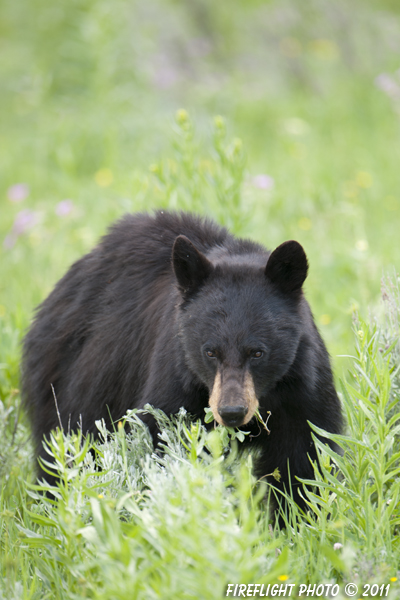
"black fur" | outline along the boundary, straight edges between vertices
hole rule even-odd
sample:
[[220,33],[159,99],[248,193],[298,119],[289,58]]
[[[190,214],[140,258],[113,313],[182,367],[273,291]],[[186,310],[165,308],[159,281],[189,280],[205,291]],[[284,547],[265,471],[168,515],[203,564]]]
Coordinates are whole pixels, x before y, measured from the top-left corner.
[[[307,420],[331,432],[339,432],[342,424],[340,405],[334,388],[329,358],[301,289],[308,267],[304,250],[296,241],[287,242],[271,253],[251,241],[236,239],[213,222],[187,214],[176,214],[160,211],[154,216],[143,214],[127,215],[114,225],[93,251],[75,263],[39,308],[33,324],[25,339],[22,370],[23,399],[31,417],[38,454],[43,455],[42,438],[59,424],[51,383],[56,394],[62,425],[74,428],[81,422],[84,431],[95,432],[94,420],[102,418],[117,420],[130,408],[151,404],[171,415],[183,406],[196,417],[203,417],[218,367],[250,373],[264,420],[270,410],[270,435],[263,429],[259,435],[243,442],[260,448],[261,457],[256,466],[257,476],[269,475],[278,467],[283,477],[279,485],[271,476],[266,479],[281,489],[289,483],[287,464],[289,460],[292,485],[296,488],[295,476],[314,478],[308,455],[317,458]],[[253,419],[242,429],[250,429],[254,436],[259,433],[259,425]],[[152,435],[156,436],[155,423],[149,420]],[[255,349],[263,355],[255,359]]]

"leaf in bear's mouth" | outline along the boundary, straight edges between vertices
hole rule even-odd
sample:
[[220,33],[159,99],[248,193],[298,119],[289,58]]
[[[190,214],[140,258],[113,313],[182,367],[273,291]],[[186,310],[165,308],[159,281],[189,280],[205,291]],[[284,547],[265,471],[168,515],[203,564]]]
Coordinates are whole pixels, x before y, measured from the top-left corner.
[[[236,437],[240,442],[244,441],[246,434],[251,438],[259,436],[249,435],[250,432],[244,432],[237,428],[233,428],[231,427],[218,425],[214,418],[214,416],[211,407],[205,407],[205,415],[204,419],[205,423],[210,423],[214,420],[214,428],[219,426],[223,427],[229,431],[232,437]],[[266,421],[264,421],[258,408],[254,414],[257,420],[267,432],[268,436],[272,431],[268,428],[268,421],[272,414],[271,411],[267,411],[267,417]],[[260,430],[258,435],[262,432]]]
[[214,416],[211,408],[209,407],[205,407],[205,414],[206,412],[204,419],[205,423],[209,423],[213,421],[214,420]]

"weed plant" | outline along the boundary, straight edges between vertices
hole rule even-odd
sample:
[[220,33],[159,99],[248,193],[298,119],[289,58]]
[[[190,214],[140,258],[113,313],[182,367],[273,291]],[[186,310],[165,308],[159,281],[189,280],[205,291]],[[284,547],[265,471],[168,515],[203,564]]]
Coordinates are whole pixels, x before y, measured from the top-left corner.
[[342,382],[342,396],[348,427],[345,435],[334,435],[312,428],[337,442],[341,452],[335,453],[315,437],[321,468],[315,467],[315,481],[304,481],[303,493],[309,510],[303,515],[287,495],[289,508],[284,515],[286,529],[280,531],[268,509],[268,495],[275,492],[263,482],[256,482],[252,474],[252,455],[242,456],[237,435],[226,436],[226,428],[218,427],[210,432],[183,411],[171,418],[147,406],[160,425],[160,449],[155,453],[148,431],[140,419],[140,411],[130,411],[111,433],[98,421],[99,441],[57,430],[47,442],[48,453],[56,463],[61,482],[55,486],[25,483],[23,471],[29,467],[29,450],[20,445],[28,434],[11,410],[2,417],[2,442],[9,471],[3,474],[2,503],[2,592],[4,597],[35,598],[213,598],[224,597],[228,583],[339,583],[341,599],[345,583],[389,585],[388,598],[398,598],[400,510],[400,435],[398,282],[392,278],[385,281],[386,323],[367,323],[358,318],[354,322],[355,351],[350,379]]

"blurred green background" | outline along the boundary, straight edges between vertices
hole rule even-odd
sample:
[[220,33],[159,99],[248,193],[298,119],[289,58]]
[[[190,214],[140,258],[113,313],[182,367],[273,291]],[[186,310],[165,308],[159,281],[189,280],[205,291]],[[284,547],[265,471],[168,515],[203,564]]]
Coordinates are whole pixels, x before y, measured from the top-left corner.
[[0,7],[0,353],[0,381],[3,397],[18,386],[19,341],[37,306],[72,261],[91,248],[111,221],[125,212],[166,207],[205,212],[231,228],[236,234],[259,240],[271,249],[286,239],[296,238],[304,245],[311,265],[305,291],[340,374],[346,362],[336,355],[352,353],[351,316],[355,309],[364,313],[379,305],[381,275],[393,265],[399,269],[400,177],[400,4],[392,0],[335,1],[321,0],[238,1],[192,0],[76,0],[50,2],[43,0],[2,0]]

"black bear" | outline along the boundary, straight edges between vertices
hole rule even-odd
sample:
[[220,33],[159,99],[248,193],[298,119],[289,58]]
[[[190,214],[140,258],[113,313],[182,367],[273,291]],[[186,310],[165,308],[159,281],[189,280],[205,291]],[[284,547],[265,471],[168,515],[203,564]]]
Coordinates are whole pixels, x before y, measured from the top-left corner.
[[[310,458],[317,459],[308,421],[330,432],[339,433],[342,421],[340,404],[334,386],[328,353],[314,323],[310,308],[301,291],[309,267],[302,245],[294,241],[284,242],[271,253],[259,244],[236,238],[212,221],[188,214],[159,211],[153,216],[146,214],[126,215],[112,227],[96,248],[74,264],[39,308],[33,324],[24,341],[22,376],[23,399],[31,417],[38,454],[44,456],[41,439],[59,424],[54,391],[62,424],[95,433],[95,420],[102,418],[109,424],[122,417],[128,409],[150,404],[170,414],[183,407],[196,418],[205,418],[205,409],[209,404],[216,422],[252,432],[243,443],[258,447],[256,476],[265,476],[280,468],[281,482],[268,478],[279,489],[289,488],[289,478],[298,504],[303,504],[296,491],[298,483],[295,477],[314,478]],[[265,421],[270,411],[269,432],[260,428],[254,414],[258,408]],[[157,440],[156,424],[148,420],[152,435]]]

